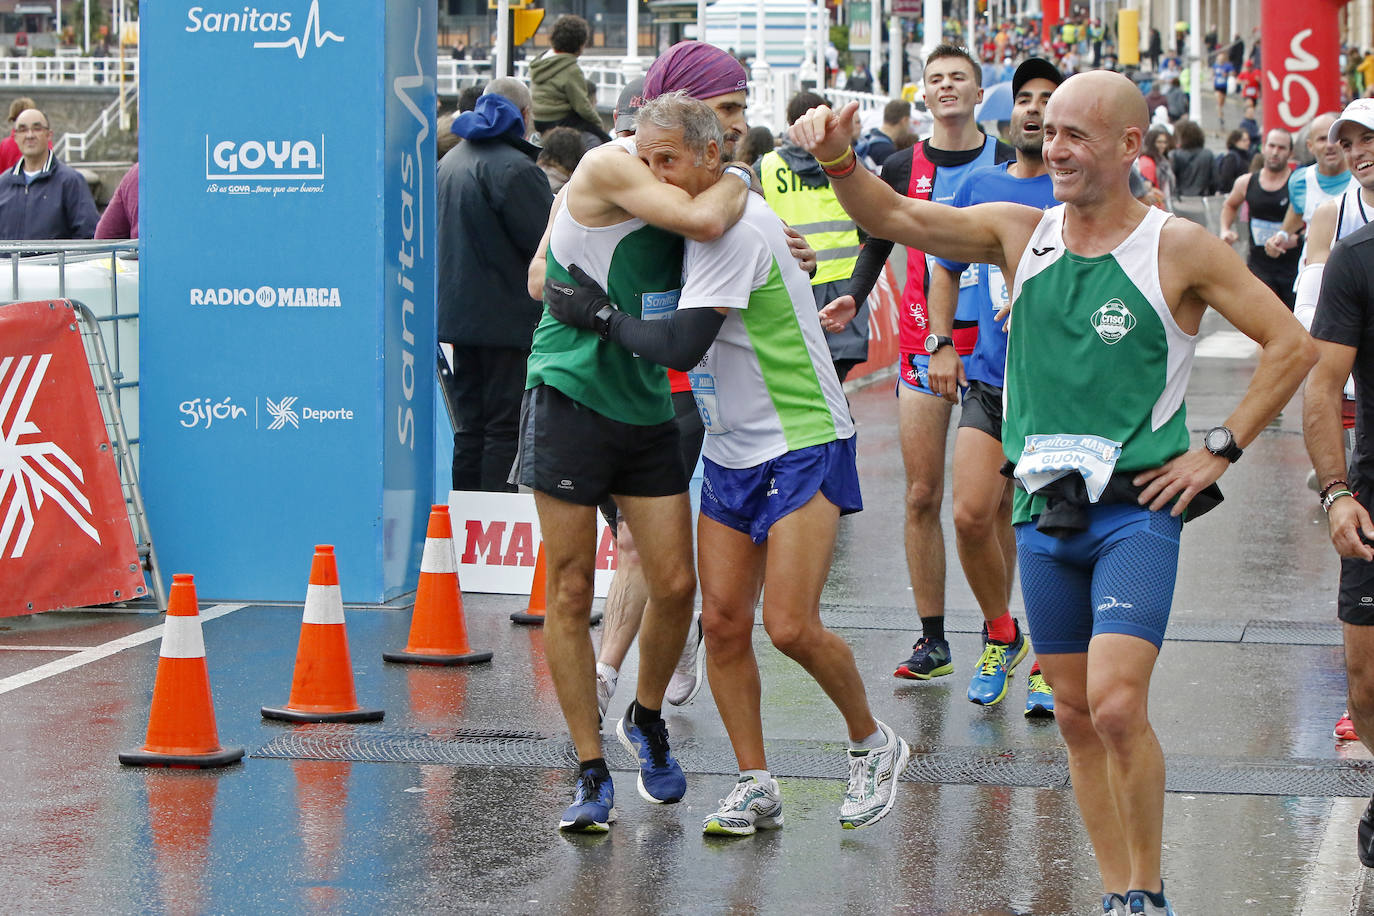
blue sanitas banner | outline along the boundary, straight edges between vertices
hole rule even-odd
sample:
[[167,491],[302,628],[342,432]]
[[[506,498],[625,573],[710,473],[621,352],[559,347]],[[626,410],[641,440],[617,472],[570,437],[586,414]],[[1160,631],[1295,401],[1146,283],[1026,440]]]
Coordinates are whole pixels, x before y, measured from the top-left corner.
[[434,0],[278,0],[255,4],[142,0],[140,25],[141,297],[141,468],[151,528],[164,571],[195,573],[200,595],[210,599],[302,601],[314,544],[335,544],[345,601],[378,602],[414,589],[433,489],[435,302],[434,144],[436,17]]

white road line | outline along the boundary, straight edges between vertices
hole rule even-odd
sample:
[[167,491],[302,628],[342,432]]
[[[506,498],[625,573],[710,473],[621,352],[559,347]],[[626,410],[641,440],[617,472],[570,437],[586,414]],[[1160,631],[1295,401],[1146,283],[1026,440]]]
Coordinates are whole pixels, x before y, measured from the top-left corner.
[[1337,798],[1333,800],[1326,828],[1317,851],[1312,869],[1305,881],[1305,890],[1299,916],[1329,916],[1354,913],[1355,899],[1365,878],[1365,870],[1358,860],[1356,848],[1357,823],[1368,801],[1362,798]]
[[1195,356],[1229,359],[1246,359],[1255,356],[1258,351],[1258,344],[1240,332],[1233,330],[1224,330],[1208,334],[1196,344]]
[[[0,695],[94,662],[130,648],[161,638],[165,625],[159,624],[92,648],[81,650],[72,655],[5,678],[0,679]],[[242,604],[232,605],[217,605],[201,611],[199,615],[202,623],[228,614],[247,606]]]
[[0,651],[20,651],[43,652],[58,652],[71,653],[84,651],[95,647],[83,646],[38,646],[16,645],[0,645]]

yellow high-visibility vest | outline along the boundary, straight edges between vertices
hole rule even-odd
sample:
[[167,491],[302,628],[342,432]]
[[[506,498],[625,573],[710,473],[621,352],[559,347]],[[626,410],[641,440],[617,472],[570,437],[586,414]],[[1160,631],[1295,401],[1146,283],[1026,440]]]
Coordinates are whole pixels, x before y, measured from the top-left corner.
[[840,205],[829,183],[815,188],[807,187],[775,150],[765,155],[758,166],[765,198],[775,213],[786,223],[804,236],[817,255],[817,271],[811,282],[813,286],[848,278],[853,274],[860,249],[860,243],[856,224]]

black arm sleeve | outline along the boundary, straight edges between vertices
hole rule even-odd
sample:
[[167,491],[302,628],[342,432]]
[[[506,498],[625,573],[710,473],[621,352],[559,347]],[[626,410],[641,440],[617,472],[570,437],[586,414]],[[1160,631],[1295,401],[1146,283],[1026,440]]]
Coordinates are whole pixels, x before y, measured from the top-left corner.
[[645,358],[670,368],[685,372],[698,364],[709,348],[724,321],[724,315],[712,308],[677,309],[664,319],[642,320],[620,311],[614,312],[609,319],[608,339]]

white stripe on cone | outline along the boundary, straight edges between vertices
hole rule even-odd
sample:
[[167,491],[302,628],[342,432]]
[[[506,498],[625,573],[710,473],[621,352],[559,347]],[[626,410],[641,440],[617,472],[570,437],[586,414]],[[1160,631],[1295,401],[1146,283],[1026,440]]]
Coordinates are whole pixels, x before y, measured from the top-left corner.
[[199,617],[187,616],[168,616],[165,620],[163,637],[160,652],[161,658],[186,659],[205,658],[205,649],[202,630]]
[[312,583],[308,585],[303,618],[303,624],[344,624],[345,620],[339,585],[318,585]]
[[420,570],[423,573],[446,574],[456,574],[458,570],[457,560],[452,539],[446,538],[426,538]]

